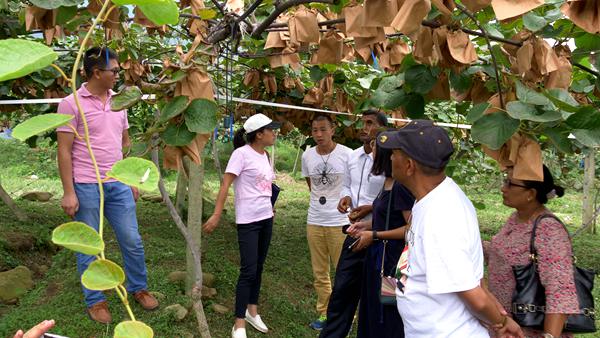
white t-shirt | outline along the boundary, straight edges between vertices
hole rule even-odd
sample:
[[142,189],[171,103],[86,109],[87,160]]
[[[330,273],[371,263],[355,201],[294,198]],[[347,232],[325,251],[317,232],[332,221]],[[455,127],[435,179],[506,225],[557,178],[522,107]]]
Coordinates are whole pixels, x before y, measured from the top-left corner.
[[442,183],[415,204],[412,210],[412,223],[407,238],[408,250],[404,252],[398,264],[399,269],[402,273],[403,290],[396,289],[398,310],[404,322],[405,336],[410,337],[449,337],[464,338],[489,337],[489,333],[479,322],[459,297],[457,292],[470,290],[478,286],[483,275],[483,252],[475,209],[470,201],[454,181],[447,177]]
[[308,212],[307,223],[310,224],[324,226],[341,226],[348,223],[347,214],[340,213],[337,209],[339,198],[343,185],[345,168],[346,168],[352,149],[338,143],[330,154],[324,155],[317,154],[316,146],[305,151],[302,157],[302,176],[310,178],[311,187],[310,200]]
[[272,182],[275,176],[266,153],[260,154],[253,149],[250,145],[245,145],[233,151],[230,158],[225,172],[233,174],[237,176],[233,182],[235,199],[236,224],[246,224],[273,217],[273,208],[271,203],[272,187]]

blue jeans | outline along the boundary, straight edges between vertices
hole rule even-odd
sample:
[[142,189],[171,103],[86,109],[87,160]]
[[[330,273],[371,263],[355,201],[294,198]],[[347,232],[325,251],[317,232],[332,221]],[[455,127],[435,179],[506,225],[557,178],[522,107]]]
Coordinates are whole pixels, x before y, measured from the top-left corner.
[[[136,206],[130,186],[119,182],[108,182],[103,184],[105,205],[104,213],[115,234],[123,256],[124,266],[127,281],[126,288],[129,293],[147,289],[147,272],[145,263],[144,250],[141,237],[139,233],[136,215]],[[99,225],[99,192],[97,183],[75,183],[74,187],[79,203],[79,208],[75,215],[75,220],[85,223],[98,231]],[[106,299],[101,291],[90,290],[82,286],[86,303],[88,307]],[[77,253],[77,266],[80,277],[87,268],[89,264],[95,260],[94,256]]]

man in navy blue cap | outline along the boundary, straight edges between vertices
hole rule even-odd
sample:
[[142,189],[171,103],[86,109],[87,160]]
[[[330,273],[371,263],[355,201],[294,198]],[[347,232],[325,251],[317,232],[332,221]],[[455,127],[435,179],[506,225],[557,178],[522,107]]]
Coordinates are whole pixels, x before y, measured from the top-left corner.
[[412,221],[406,236],[406,245],[398,264],[399,282],[396,291],[398,309],[403,320],[406,337],[472,337],[489,337],[489,332],[483,325],[488,325],[501,335],[507,333],[517,337],[524,337],[519,327],[506,313],[499,310],[496,299],[480,284],[483,278],[483,254],[476,212],[471,202],[453,180],[445,175],[444,170],[453,152],[453,145],[445,130],[426,120],[414,120],[399,130],[380,134],[376,141],[382,148],[393,149],[392,160],[393,177],[411,191],[416,199],[412,212]]

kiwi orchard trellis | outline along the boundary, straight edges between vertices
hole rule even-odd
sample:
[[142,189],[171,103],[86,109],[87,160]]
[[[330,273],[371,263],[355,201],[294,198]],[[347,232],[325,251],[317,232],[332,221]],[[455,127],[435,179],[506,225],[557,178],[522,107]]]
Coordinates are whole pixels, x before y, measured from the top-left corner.
[[[596,54],[600,41],[600,1],[523,0],[518,2],[503,0],[367,0],[363,2],[290,0],[274,2],[212,1],[131,0],[127,1],[31,0],[31,4],[4,0],[0,4],[3,37],[16,37],[26,29],[43,31],[46,42],[63,46],[77,43],[77,38],[68,38],[66,43],[54,40],[66,31],[72,36],[92,31],[101,24],[104,29],[89,34],[80,44],[83,48],[88,40],[118,49],[127,87],[116,101],[114,109],[131,107],[141,100],[143,93],[155,93],[159,117],[147,116],[150,121],[138,137],[150,143],[155,154],[159,144],[164,145],[165,168],[183,169],[183,156],[195,164],[196,187],[201,177],[200,154],[217,122],[218,107],[213,100],[213,83],[227,91],[218,101],[224,114],[234,110],[233,95],[285,104],[305,105],[353,114],[368,106],[377,106],[397,117],[422,118],[427,102],[446,101],[457,111],[451,122],[473,124],[469,135],[502,164],[523,167],[528,158],[541,159],[541,147],[552,147],[563,153],[591,149],[600,143],[600,83],[598,79],[599,59]],[[58,58],[52,51],[21,40],[0,40],[9,53],[0,56],[0,97],[62,97],[77,80],[77,66],[67,78],[56,69],[46,67]],[[201,240],[189,235],[189,230],[199,235],[200,215],[189,213],[186,226],[177,213],[169,208],[190,249],[195,272],[192,292],[201,336],[210,336],[200,301],[201,272],[200,257],[195,249]],[[306,132],[310,115],[291,108],[276,107],[267,113],[284,124],[283,133],[295,126]],[[339,142],[353,138],[355,117],[339,117]],[[255,113],[252,105],[238,101],[234,113],[237,118]],[[64,122],[59,115],[43,114],[35,117],[46,126]],[[67,54],[55,61],[63,68],[78,64],[80,52],[77,57]],[[24,122],[20,138],[24,138],[45,131]],[[189,195],[190,210],[197,210],[202,196]],[[4,20],[21,12],[26,22]],[[523,178],[535,178],[540,172],[523,170]],[[134,174],[131,181],[138,184],[145,172]],[[577,49],[570,51],[567,41],[573,41]],[[134,5],[134,24],[129,23]]]

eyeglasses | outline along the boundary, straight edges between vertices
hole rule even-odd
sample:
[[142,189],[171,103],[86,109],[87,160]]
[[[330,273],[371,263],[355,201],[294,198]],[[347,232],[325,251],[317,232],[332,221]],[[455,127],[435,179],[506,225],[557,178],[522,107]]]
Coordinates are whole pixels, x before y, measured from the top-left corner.
[[115,76],[120,72],[120,68],[104,69],[99,68],[99,70],[104,71],[108,71],[112,72]]
[[503,185],[507,187],[507,188],[511,188],[513,186],[521,187],[522,188],[529,189],[531,188],[524,185],[519,184],[512,182],[508,177],[503,180]]

